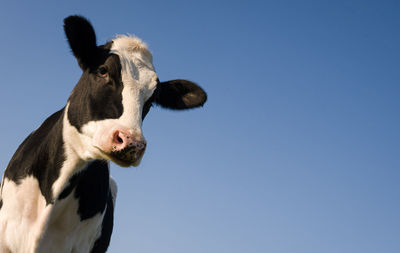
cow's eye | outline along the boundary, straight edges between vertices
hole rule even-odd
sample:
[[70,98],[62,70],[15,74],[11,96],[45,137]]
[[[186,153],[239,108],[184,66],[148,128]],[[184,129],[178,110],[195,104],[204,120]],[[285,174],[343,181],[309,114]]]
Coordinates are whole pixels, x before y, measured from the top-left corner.
[[104,78],[108,77],[108,72],[106,68],[104,67],[100,67],[98,70],[98,75]]

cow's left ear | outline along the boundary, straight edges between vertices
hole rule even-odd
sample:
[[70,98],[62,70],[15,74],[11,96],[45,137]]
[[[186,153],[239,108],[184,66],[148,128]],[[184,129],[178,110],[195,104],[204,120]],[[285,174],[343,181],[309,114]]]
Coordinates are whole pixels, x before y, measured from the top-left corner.
[[165,108],[179,110],[188,109],[203,106],[207,99],[207,95],[205,91],[201,87],[194,83],[190,81],[184,80],[171,80],[173,81],[162,82],[158,84],[156,91],[155,101],[154,102]]
[[83,70],[94,65],[95,60],[98,52],[98,48],[96,44],[96,37],[95,32],[92,26],[88,20],[81,16],[70,16],[64,19],[64,30],[69,44],[72,51],[74,55],[77,59],[80,66]]

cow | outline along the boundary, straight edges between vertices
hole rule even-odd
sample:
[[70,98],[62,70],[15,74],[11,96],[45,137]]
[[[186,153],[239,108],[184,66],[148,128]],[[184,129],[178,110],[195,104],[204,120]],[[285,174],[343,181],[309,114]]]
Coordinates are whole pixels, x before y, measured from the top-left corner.
[[182,79],[160,82],[154,69],[152,55],[145,43],[137,37],[129,35],[119,35],[102,45],[97,45],[95,32],[90,22],[82,16],[75,15],[64,18],[64,30],[71,50],[82,70],[80,79],[70,94],[65,107],[50,116],[22,142],[6,167],[0,187],[0,252],[26,253],[39,252],[107,252],[113,227],[113,214],[117,191],[116,182],[110,177],[109,166],[110,161],[124,167],[138,166],[146,149],[147,144],[142,132],[142,123],[153,104],[172,110],[183,110],[203,106],[207,99],[205,91],[195,83]]

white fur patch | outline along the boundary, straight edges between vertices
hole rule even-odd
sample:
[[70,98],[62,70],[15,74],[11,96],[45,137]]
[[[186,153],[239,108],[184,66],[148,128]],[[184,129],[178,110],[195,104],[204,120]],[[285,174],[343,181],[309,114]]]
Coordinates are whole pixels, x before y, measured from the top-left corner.
[[0,249],[5,248],[12,252],[30,252],[37,247],[41,234],[45,228],[47,219],[51,209],[51,205],[46,206],[46,201],[40,191],[39,184],[36,178],[32,177],[28,177],[20,181],[18,185],[14,182],[4,178],[4,183],[2,192],[3,206],[0,213]]
[[113,46],[112,50],[118,51],[121,52],[125,51],[129,53],[130,52],[142,52],[147,57],[149,62],[152,62],[152,55],[148,49],[147,45],[139,38],[135,36],[131,35],[117,35],[115,39],[111,40],[113,41]]

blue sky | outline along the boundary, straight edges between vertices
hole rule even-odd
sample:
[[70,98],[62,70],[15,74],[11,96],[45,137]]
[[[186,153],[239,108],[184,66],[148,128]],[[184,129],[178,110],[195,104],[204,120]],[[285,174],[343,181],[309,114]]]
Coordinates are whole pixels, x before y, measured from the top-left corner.
[[141,166],[137,168],[121,168],[112,164],[111,171],[119,186],[114,231],[109,252],[218,253],[268,252],[279,253],[339,252],[344,253],[400,252],[400,98],[400,1],[210,1],[69,1],[64,3],[53,1],[3,1],[0,5],[1,58],[0,113],[1,120],[0,173],[22,140],[49,115],[65,105],[68,96],[80,76],[80,70],[68,48],[62,27],[62,19],[71,14],[81,14],[90,19],[96,30],[99,44],[119,33],[134,33],[148,43],[154,57],[154,64],[161,80],[184,78],[196,81],[208,92],[209,100],[203,109],[175,113],[154,107],[144,122],[144,132],[149,144]]

